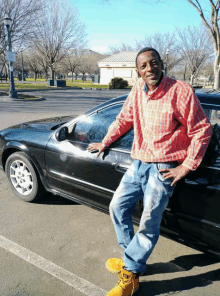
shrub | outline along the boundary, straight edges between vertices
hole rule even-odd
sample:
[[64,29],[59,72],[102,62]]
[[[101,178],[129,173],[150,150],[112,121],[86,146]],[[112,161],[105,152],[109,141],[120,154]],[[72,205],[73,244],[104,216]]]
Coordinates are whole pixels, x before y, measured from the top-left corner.
[[110,83],[109,84],[109,89],[123,89],[128,87],[128,81],[118,77],[114,77],[116,78],[112,78]]

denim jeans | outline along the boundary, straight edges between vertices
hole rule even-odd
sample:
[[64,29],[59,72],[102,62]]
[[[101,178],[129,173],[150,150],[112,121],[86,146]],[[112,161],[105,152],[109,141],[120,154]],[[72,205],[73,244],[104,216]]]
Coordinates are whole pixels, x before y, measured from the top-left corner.
[[[110,215],[114,225],[119,245],[124,249],[123,259],[125,263],[125,269],[134,273],[141,273],[146,271],[146,262],[158,240],[162,215],[168,203],[169,199],[173,192],[174,187],[171,186],[172,179],[165,180],[159,170],[163,168],[173,168],[177,166],[177,162],[165,163],[144,163],[138,160],[134,160],[134,161],[123,177],[119,186],[116,191],[110,204]],[[135,210],[135,203],[143,197],[143,212],[140,221],[139,229],[135,235],[132,221],[132,215]]]

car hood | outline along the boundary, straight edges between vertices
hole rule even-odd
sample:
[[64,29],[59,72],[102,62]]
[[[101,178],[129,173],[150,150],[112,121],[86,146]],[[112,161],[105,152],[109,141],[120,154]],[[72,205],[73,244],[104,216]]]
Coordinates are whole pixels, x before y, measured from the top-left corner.
[[10,129],[20,129],[25,130],[23,129],[30,130],[40,130],[47,131],[54,130],[66,122],[67,122],[73,119],[75,117],[73,116],[64,116],[60,117],[56,117],[43,119],[37,120],[32,121],[23,123],[10,127]]

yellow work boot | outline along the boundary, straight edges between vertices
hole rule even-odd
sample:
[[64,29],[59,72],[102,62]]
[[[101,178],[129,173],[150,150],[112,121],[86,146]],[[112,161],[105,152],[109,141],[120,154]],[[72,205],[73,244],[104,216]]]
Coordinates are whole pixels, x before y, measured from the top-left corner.
[[106,296],[131,296],[138,290],[139,286],[139,277],[131,272],[123,269],[121,269],[121,273],[119,275],[119,281],[117,285],[109,292],[108,292]]
[[107,260],[105,265],[108,271],[110,271],[112,273],[116,274],[120,273],[121,270],[124,266],[124,262],[122,258],[111,258]]

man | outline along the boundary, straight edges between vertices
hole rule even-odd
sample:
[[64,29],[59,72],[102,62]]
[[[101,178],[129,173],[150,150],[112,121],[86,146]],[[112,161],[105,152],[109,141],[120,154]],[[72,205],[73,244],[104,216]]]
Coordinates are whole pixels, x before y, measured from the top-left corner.
[[[125,102],[120,113],[110,127],[107,134],[101,143],[94,143],[89,146],[88,151],[98,150],[97,157],[113,142],[133,126],[134,130],[134,138],[131,155],[134,161],[123,177],[119,186],[114,195],[110,205],[110,213],[115,229],[119,245],[124,249],[124,254],[122,259],[112,258],[106,262],[106,266],[109,271],[119,274],[119,283],[106,295],[111,296],[126,296],[131,295],[139,288],[139,276],[146,271],[146,262],[158,240],[162,216],[177,181],[186,176],[191,170],[195,170],[201,162],[212,134],[211,126],[191,86],[183,82],[166,77],[163,73],[163,63],[158,52],[154,49],[148,47],[141,50],[137,55],[136,61],[137,71],[140,77],[135,84]],[[135,203],[142,198],[144,207],[140,222],[139,229],[135,235],[132,223],[132,215],[135,209]]]

